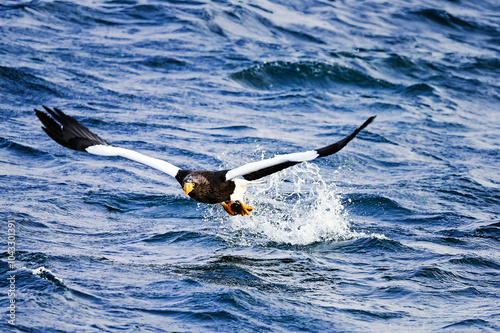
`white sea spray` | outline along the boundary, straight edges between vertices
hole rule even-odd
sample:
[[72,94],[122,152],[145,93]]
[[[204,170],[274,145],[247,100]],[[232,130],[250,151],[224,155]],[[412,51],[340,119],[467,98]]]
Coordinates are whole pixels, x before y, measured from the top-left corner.
[[240,245],[276,243],[294,245],[306,245],[318,242],[339,241],[367,236],[351,230],[349,216],[343,205],[341,194],[334,182],[324,182],[320,168],[315,163],[303,163],[270,176],[249,186],[246,196],[246,203],[255,207],[251,217],[233,217],[227,216],[221,210],[217,215],[217,208],[213,207],[209,209],[208,214],[215,214],[223,230],[223,237]]

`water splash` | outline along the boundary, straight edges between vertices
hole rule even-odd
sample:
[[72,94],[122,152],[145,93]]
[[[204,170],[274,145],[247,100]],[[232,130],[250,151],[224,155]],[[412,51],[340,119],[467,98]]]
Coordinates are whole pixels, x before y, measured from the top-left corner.
[[296,245],[306,245],[318,242],[345,240],[355,238],[359,236],[355,231],[351,231],[348,215],[341,202],[341,198],[334,184],[327,184],[323,179],[318,166],[311,163],[302,163],[302,164],[270,176],[261,182],[251,184],[246,195],[246,202],[255,208],[252,217],[231,217],[217,214],[220,218],[220,223],[226,234],[220,236],[241,245],[255,245],[273,243]]

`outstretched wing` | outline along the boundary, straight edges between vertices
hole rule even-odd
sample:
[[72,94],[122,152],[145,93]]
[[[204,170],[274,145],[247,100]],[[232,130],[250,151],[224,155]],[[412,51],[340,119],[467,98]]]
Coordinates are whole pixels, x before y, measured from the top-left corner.
[[45,106],[43,106],[46,112],[43,112],[35,109],[36,114],[44,126],[42,128],[52,139],[64,147],[84,152],[87,147],[95,145],[110,145],[110,144],[80,124],[73,118],[65,114],[57,108],[51,109]]
[[73,118],[65,114],[57,108],[51,109],[43,105],[45,112],[35,109],[35,113],[42,123],[42,128],[54,141],[67,148],[79,151],[85,151],[92,154],[104,156],[118,156],[133,160],[151,167],[166,173],[175,178],[177,172],[181,169],[165,161],[150,157],[142,154],[135,151],[110,145],[109,143],[92,132]]
[[299,163],[334,154],[343,148],[363,129],[374,120],[375,116],[372,116],[351,134],[343,139],[331,145],[315,150],[299,153],[295,153],[275,156],[273,158],[247,164],[242,166],[228,171],[225,176],[226,180],[232,179],[241,176],[245,179],[251,181],[267,176]]

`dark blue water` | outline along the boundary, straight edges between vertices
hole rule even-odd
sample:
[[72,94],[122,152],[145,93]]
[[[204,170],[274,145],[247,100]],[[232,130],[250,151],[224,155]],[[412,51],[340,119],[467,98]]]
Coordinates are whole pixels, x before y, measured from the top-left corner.
[[[494,332],[500,330],[500,4],[496,1],[263,1],[114,1],[3,1],[0,5],[0,157],[1,198],[0,331],[45,332],[143,331],[148,332],[303,332],[469,331]],[[113,144],[158,157],[187,169],[225,169],[274,155],[318,148],[341,139],[372,114],[378,119],[337,155],[288,169],[248,189],[247,202],[256,208],[252,217],[229,217],[220,206],[201,205],[187,198],[174,179],[134,162],[71,151],[55,144],[43,132],[32,110],[45,105],[61,108]],[[9,280],[15,274],[16,327],[8,324]],[[15,269],[9,268],[8,221],[15,226]]]

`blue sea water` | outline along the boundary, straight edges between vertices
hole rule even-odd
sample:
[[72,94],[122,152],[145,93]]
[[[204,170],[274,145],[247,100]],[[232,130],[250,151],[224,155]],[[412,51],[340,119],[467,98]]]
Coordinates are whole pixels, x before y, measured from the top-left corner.
[[[2,196],[0,203],[0,332],[19,332],[496,332],[500,330],[500,6],[497,0],[412,1],[242,0],[149,1],[145,0],[5,1],[0,2],[0,173]],[[282,154],[318,148],[341,139],[373,114],[376,120],[339,154],[297,166],[267,178],[247,191],[247,202],[256,209],[251,217],[229,217],[220,206],[203,205],[187,198],[172,177],[127,160],[95,156],[62,148],[46,136],[32,110],[43,105],[61,108],[113,144],[166,160],[183,168],[216,170]],[[15,276],[15,327],[9,323],[9,276]],[[15,230],[15,269],[9,268],[9,221]]]

